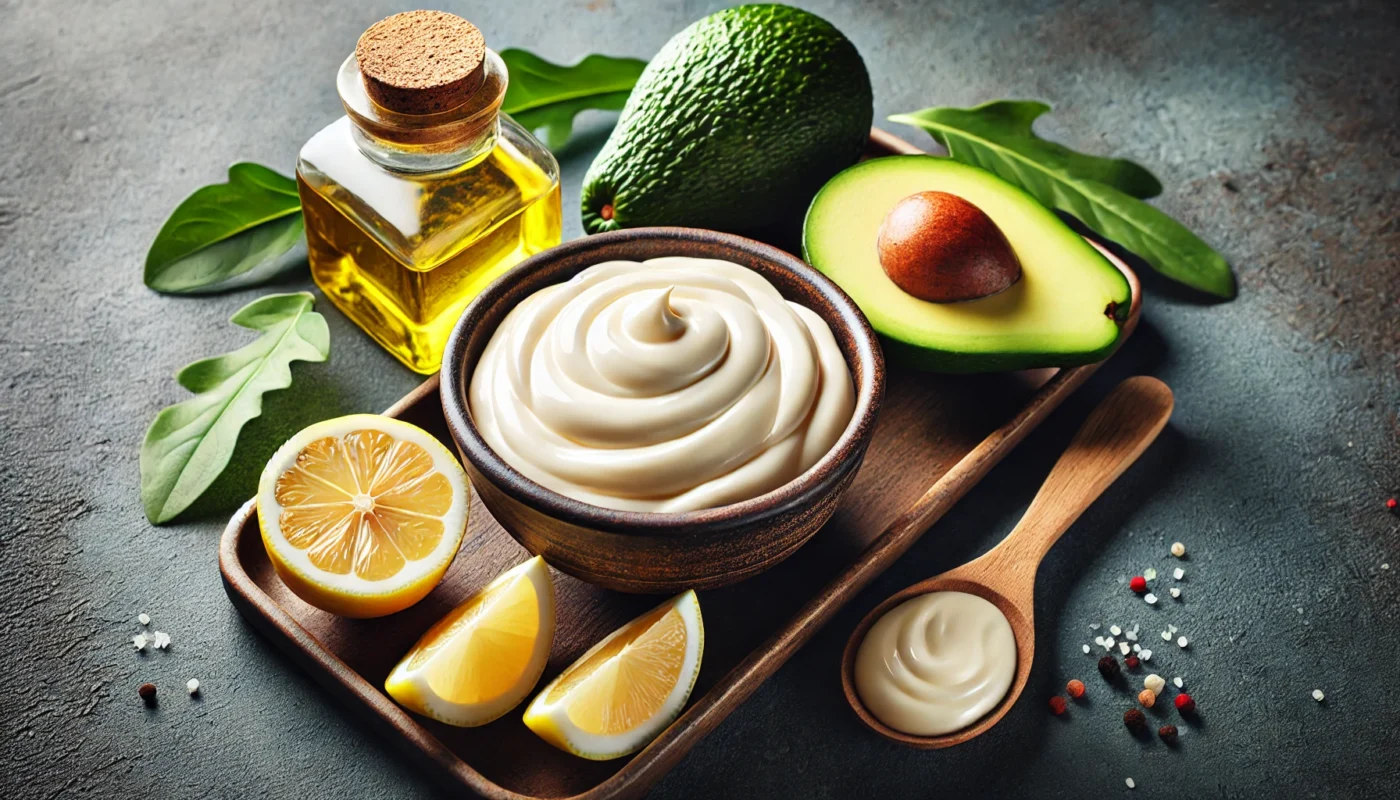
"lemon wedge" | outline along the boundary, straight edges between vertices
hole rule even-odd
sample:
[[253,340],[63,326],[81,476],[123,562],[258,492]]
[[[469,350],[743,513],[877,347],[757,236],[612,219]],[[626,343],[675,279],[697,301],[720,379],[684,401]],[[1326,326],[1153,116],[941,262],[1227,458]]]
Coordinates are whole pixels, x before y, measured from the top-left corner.
[[406,708],[450,725],[472,727],[489,723],[519,704],[536,685],[546,665],[555,630],[554,588],[547,564],[538,556],[502,574],[431,627],[386,678],[386,693]]
[[257,498],[259,524],[270,561],[287,587],[309,604],[338,615],[361,618],[383,616],[406,608],[426,596],[439,582],[459,548],[468,520],[469,483],[461,466],[451,452],[433,436],[411,424],[378,415],[352,415],[315,423],[295,435],[274,454],[261,475]]
[[698,600],[693,591],[686,591],[620,628],[589,650],[538,694],[525,711],[524,723],[553,746],[590,760],[605,760],[630,754],[644,747],[678,716],[689,697],[699,671],[703,649],[703,626]]

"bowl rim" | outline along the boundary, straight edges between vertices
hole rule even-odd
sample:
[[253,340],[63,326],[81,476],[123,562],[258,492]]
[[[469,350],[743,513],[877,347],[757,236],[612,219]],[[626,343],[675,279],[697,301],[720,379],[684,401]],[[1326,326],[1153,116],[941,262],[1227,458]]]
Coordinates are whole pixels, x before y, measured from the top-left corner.
[[[733,234],[695,228],[675,227],[645,227],[600,233],[569,241],[530,257],[497,278],[467,306],[449,336],[442,364],[442,402],[448,426],[462,454],[497,490],[537,512],[569,524],[621,534],[721,532],[744,527],[815,503],[844,473],[859,463],[872,434],[884,391],[885,370],[882,350],[872,328],[852,299],[831,280],[794,255],[769,244]],[[813,466],[780,487],[750,499],[711,508],[681,512],[642,512],[611,509],[571,498],[532,481],[501,458],[483,439],[470,415],[466,392],[470,377],[464,368],[467,343],[481,318],[536,269],[561,258],[584,254],[610,244],[627,244],[644,241],[674,242],[678,250],[699,243],[715,243],[741,252],[791,274],[826,300],[835,313],[833,318],[813,307],[842,342],[838,325],[850,332],[851,352],[842,351],[855,378],[854,364],[860,365],[853,416],[835,443]]]

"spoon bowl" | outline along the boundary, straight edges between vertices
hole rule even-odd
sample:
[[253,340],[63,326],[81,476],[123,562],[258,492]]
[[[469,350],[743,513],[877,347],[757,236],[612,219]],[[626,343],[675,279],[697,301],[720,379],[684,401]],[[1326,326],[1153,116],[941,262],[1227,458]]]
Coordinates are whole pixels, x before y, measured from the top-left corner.
[[[1171,390],[1156,378],[1140,376],[1125,380],[1093,411],[1057,462],[1021,520],[1009,535],[990,551],[975,560],[901,590],[872,609],[854,629],[843,652],[841,672],[844,694],[861,721],[884,737],[917,749],[940,749],[960,744],[986,732],[1001,720],[1018,699],[1027,682],[1034,657],[1034,581],[1039,565],[1053,544],[1104,490],[1136,460],[1164,427],[1174,405]],[[996,706],[968,727],[933,737],[908,734],[885,725],[865,707],[856,689],[855,666],[859,649],[871,627],[891,609],[912,598],[937,591],[955,591],[976,595],[992,603],[1007,619],[1015,638],[1017,665],[1012,685]]]

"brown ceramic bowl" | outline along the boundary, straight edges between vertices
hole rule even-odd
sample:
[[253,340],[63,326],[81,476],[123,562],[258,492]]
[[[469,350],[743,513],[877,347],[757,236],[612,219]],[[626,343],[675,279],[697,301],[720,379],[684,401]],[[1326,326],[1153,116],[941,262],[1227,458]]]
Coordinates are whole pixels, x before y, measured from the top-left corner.
[[[863,461],[883,395],[884,361],[876,337],[856,305],[836,285],[796,257],[771,246],[737,236],[687,228],[642,228],[605,233],[575,240],[532,257],[498,279],[469,305],[451,334],[443,360],[441,393],[446,418],[478,496],[495,519],[531,553],[541,555],[553,566],[590,583],[626,592],[658,593],[723,586],[753,576],[790,556],[826,522]],[[852,373],[857,397],[853,418],[831,451],[807,472],[782,487],[753,499],[711,509],[679,513],[644,513],[606,509],[566,497],[529,480],[496,455],[480,435],[469,412],[466,389],[482,351],[506,313],[540,288],[566,281],[585,268],[610,259],[641,260],[664,256],[684,256],[730,260],[759,272],[786,297],[818,313],[831,328]]]

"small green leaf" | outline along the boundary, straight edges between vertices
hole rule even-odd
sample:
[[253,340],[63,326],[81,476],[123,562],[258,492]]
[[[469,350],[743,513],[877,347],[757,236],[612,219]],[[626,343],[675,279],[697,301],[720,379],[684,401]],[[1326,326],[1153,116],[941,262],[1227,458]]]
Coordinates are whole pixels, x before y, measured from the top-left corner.
[[528,130],[546,129],[546,142],[552,150],[562,147],[571,135],[574,116],[585,110],[621,110],[646,64],[643,60],[590,55],[575,65],[566,67],[551,63],[525,50],[508,49],[499,53],[507,66],[510,78],[502,109]]
[[1148,171],[1129,161],[1088,156],[1038,138],[1031,130],[1034,120],[1050,108],[1035,101],[997,101],[968,109],[934,108],[892,116],[889,120],[921,127],[930,133],[955,160],[988,170],[1029,192],[1045,205],[1074,215],[1095,231],[1133,251],[1164,276],[1217,296],[1231,299],[1236,293],[1235,279],[1227,262],[1196,235],[1161,211],[1138,199],[1158,195],[1161,185]]
[[240,162],[228,168],[229,182],[201,187],[182,202],[164,224],[148,252],[145,267],[145,284],[156,291],[178,294],[220,291],[264,282],[302,260],[303,223],[295,181],[254,163]]
[[263,394],[292,385],[290,366],[293,361],[321,362],[329,356],[329,333],[324,318],[312,310],[314,298],[309,292],[265,296],[243,307],[229,320],[235,324],[263,333],[258,339],[233,352],[194,362],[177,373],[177,382],[197,396],[161,410],[148,430],[140,452],[142,502],[149,520],[157,524],[169,521],[193,503],[227,467],[244,424],[261,414]]

